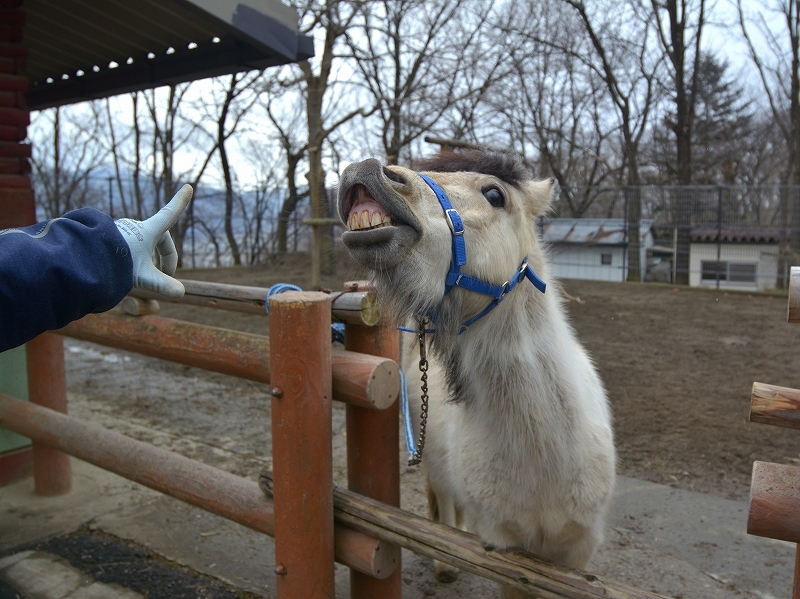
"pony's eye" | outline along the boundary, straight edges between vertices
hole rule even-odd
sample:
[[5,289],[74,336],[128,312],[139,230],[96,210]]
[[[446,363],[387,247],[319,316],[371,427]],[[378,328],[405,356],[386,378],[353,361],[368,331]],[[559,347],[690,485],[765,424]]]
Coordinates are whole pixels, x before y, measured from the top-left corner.
[[501,188],[495,185],[490,185],[482,189],[483,194],[489,203],[494,207],[500,208],[504,207],[505,201],[505,195]]

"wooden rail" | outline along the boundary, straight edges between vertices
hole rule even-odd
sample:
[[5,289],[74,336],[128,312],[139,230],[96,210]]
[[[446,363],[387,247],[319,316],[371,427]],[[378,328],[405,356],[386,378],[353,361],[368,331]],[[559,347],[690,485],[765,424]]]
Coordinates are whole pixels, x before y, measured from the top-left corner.
[[755,461],[751,484],[747,532],[754,535],[796,543],[800,543],[800,485],[800,468],[795,466]]
[[[751,486],[747,529],[750,534],[800,543],[800,467],[756,461],[754,465]],[[800,430],[800,391],[789,388],[755,382],[752,388],[750,421]],[[788,307],[788,322],[800,324],[800,267],[791,267]],[[795,565],[792,589],[792,599],[800,599],[800,544],[795,548]]]
[[[262,315],[266,315],[266,298],[269,288],[245,286],[190,280],[181,280],[186,292],[182,298],[174,299],[166,298],[154,293],[135,288],[130,295],[142,299],[155,299],[162,301]],[[373,290],[360,290],[356,281],[347,292],[332,294],[331,314],[335,321],[353,324],[372,326],[377,324],[381,317],[381,308]]]
[[751,398],[750,421],[759,423],[796,429],[800,429],[800,390],[755,382],[752,389]]
[[[269,339],[265,336],[229,330],[150,315],[139,317],[131,317],[108,314],[92,314],[72,323],[59,331],[62,335],[246,379],[266,383],[270,382]],[[337,350],[332,355],[333,399],[369,408],[384,409],[394,404],[399,392],[399,368],[394,361],[384,358]]]
[[[201,508],[260,532],[274,536],[275,518],[273,502],[266,498],[255,482],[80,420],[0,393],[0,427],[19,433],[41,444],[73,456],[165,494]],[[390,544],[337,524],[335,528],[335,553],[337,562],[379,578],[389,576],[400,561]]]

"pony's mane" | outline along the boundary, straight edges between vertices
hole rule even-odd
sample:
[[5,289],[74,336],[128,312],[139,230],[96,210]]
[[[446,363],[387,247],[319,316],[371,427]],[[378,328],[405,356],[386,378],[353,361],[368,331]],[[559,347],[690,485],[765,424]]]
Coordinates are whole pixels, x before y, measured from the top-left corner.
[[413,161],[413,169],[420,171],[447,172],[477,172],[494,176],[512,185],[517,185],[522,182],[533,179],[532,174],[524,164],[519,155],[515,153],[485,150],[470,149],[457,152],[441,152],[430,157]]

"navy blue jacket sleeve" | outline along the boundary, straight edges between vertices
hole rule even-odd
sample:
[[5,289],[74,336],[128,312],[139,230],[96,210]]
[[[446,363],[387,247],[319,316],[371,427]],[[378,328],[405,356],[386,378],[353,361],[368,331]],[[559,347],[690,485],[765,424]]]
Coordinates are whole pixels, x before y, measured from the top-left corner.
[[47,330],[57,329],[89,313],[106,311],[119,303],[133,287],[133,267],[128,245],[110,217],[94,209],[85,208],[70,212],[62,217],[27,227],[0,231],[0,352],[21,345]]

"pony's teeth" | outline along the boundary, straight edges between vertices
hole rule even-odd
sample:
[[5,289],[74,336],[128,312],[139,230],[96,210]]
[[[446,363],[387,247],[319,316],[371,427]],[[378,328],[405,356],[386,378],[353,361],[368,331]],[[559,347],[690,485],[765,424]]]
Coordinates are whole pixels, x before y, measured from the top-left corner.
[[369,211],[365,209],[365,210],[361,211],[360,218],[360,228],[365,229],[370,227],[370,220]]
[[382,221],[381,214],[377,212],[373,212],[372,215],[370,223],[372,227],[376,227],[381,225]]
[[384,216],[382,220],[382,223],[386,225],[391,225],[392,221],[391,216],[387,214],[387,215]]
[[358,214],[354,212],[350,214],[348,226],[351,231],[356,230],[358,227]]

